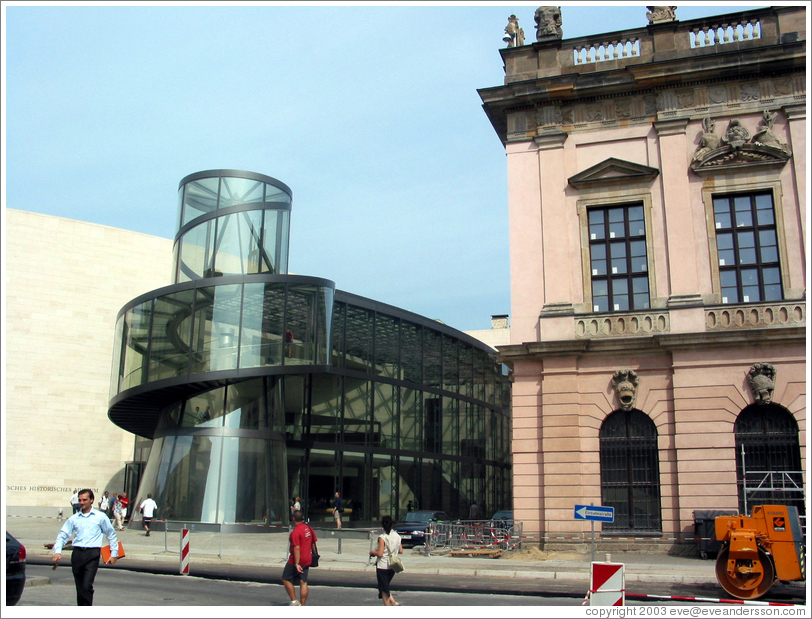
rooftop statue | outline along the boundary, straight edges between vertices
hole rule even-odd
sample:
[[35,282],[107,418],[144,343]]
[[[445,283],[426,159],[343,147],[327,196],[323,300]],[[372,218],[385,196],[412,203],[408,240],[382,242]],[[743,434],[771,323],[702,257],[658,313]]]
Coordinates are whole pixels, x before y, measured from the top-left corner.
[[562,26],[561,8],[553,6],[541,6],[536,9],[534,17],[536,24],[536,33],[537,41],[543,41],[562,38]]
[[519,25],[518,18],[513,14],[508,17],[508,23],[504,30],[505,34],[502,39],[508,44],[508,47],[516,47],[524,45],[524,31]]
[[676,20],[676,16],[675,12],[677,8],[676,6],[646,6],[649,11],[646,15],[649,21],[649,25],[654,24],[674,21]]
[[759,128],[752,140],[752,143],[779,149],[788,153],[790,152],[787,144],[782,144],[772,130],[774,122],[779,114],[765,110],[763,114],[763,126]]
[[707,154],[721,145],[721,137],[715,134],[715,121],[709,117],[705,117],[702,122],[704,132],[701,137],[699,145],[693,157],[693,161],[701,161]]

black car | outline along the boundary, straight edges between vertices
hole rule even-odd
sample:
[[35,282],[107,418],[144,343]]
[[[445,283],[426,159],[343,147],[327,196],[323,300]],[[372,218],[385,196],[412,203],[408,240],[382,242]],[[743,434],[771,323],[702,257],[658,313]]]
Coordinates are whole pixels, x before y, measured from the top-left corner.
[[397,531],[401,538],[403,547],[410,547],[425,544],[425,534],[431,524],[438,522],[450,522],[450,519],[446,513],[441,511],[423,510],[407,512],[406,516],[399,522],[393,526],[393,530]]
[[10,534],[6,531],[6,605],[11,606],[16,605],[22,594],[25,585],[26,553],[25,547]]
[[492,526],[497,526],[503,528],[512,528],[514,524],[513,511],[511,510],[499,510],[494,513],[491,519]]

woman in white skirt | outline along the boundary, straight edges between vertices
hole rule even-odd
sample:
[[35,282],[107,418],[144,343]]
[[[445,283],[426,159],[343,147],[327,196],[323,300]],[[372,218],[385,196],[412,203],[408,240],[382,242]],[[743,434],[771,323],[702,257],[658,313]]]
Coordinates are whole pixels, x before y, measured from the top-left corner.
[[377,556],[376,568],[379,597],[383,602],[385,606],[401,606],[395,600],[390,591],[390,584],[395,572],[390,568],[389,557],[395,554],[401,554],[403,550],[400,536],[397,532],[392,530],[393,521],[391,517],[387,515],[382,518],[382,526],[385,532],[379,535],[377,550],[370,550],[370,556]]

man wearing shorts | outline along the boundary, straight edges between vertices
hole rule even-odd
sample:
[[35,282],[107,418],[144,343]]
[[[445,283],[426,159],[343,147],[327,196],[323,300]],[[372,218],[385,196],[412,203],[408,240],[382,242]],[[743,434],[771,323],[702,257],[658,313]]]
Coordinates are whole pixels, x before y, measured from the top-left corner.
[[143,516],[143,527],[146,532],[146,536],[150,536],[150,525],[155,513],[157,509],[157,503],[153,500],[151,492],[149,493],[147,498],[141,503],[140,510]]
[[[290,535],[290,557],[285,566],[282,577],[282,582],[290,599],[289,606],[302,606],[306,604],[308,593],[308,569],[312,561],[312,548],[317,539],[315,533],[311,527],[303,522],[303,516],[301,510],[294,510],[293,515],[294,528]],[[301,601],[296,600],[295,585],[299,585]]]

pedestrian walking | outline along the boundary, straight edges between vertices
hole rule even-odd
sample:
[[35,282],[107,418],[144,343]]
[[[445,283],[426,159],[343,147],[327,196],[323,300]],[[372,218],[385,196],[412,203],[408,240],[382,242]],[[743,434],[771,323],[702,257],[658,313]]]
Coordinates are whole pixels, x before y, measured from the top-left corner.
[[145,535],[150,537],[150,524],[158,507],[156,502],[153,500],[151,492],[149,493],[147,498],[140,504],[140,512],[143,517],[143,527],[146,531]]
[[71,497],[69,501],[71,505],[73,514],[77,513],[80,509],[79,501],[78,496],[79,491],[80,490],[76,489]]
[[[305,605],[308,597],[309,589],[307,580],[309,568],[312,562],[312,550],[317,540],[315,533],[311,527],[303,522],[303,516],[301,510],[295,510],[292,516],[295,525],[289,536],[290,548],[290,556],[283,571],[282,582],[290,599],[289,606],[301,606]],[[300,600],[296,599],[295,585],[299,584]]]
[[118,543],[115,531],[106,515],[93,508],[94,495],[91,489],[83,489],[78,492],[80,511],[70,517],[61,528],[54,543],[52,560],[55,568],[61,557],[62,549],[74,533],[71,562],[77,595],[77,606],[89,606],[93,605],[94,583],[99,564],[104,535],[109,540],[111,555],[107,563],[112,564],[116,563],[118,555]]
[[336,524],[336,528],[340,530],[342,527],[341,515],[344,511],[342,499],[340,497],[340,493],[336,491],[334,501],[333,516]]
[[395,600],[390,589],[390,584],[395,573],[390,564],[390,560],[393,555],[402,554],[403,550],[400,536],[397,532],[392,530],[393,520],[389,515],[383,517],[382,522],[384,533],[379,535],[377,550],[370,550],[370,556],[377,556],[376,569],[379,599],[382,599],[385,606],[401,606]]
[[126,518],[129,501],[123,492],[119,494],[115,503],[114,510],[115,526],[120,531],[124,531],[124,523]]
[[98,506],[99,511],[103,513],[107,514],[109,509],[109,503],[110,499],[108,491],[105,491],[104,494],[100,500]]

